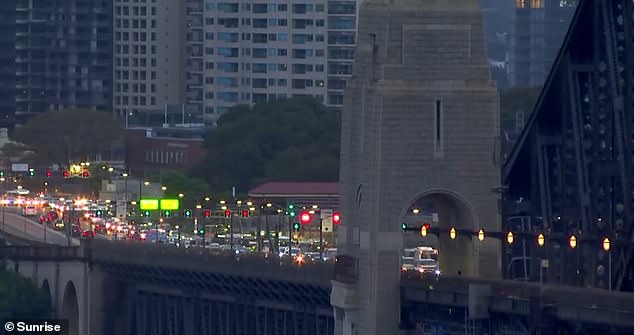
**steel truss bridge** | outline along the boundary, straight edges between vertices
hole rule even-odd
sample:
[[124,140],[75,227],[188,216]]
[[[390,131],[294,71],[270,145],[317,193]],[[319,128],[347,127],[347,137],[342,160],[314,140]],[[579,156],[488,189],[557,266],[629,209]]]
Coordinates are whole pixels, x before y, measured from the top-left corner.
[[546,235],[571,236],[588,241],[599,241],[608,237],[613,244],[609,251],[602,250],[599,243],[582,243],[576,249],[567,248],[567,242],[551,243],[540,248],[534,243],[517,243],[506,248],[504,258],[506,275],[511,278],[537,280],[540,273],[547,282],[629,291],[633,291],[634,221],[634,71],[634,13],[632,0],[580,0],[559,54],[524,130],[503,169],[503,209],[505,229],[532,235],[540,233]]

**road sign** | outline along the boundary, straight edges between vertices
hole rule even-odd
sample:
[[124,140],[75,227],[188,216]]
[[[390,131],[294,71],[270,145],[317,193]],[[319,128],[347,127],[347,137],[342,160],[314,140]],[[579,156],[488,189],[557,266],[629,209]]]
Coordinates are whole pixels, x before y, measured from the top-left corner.
[[143,210],[155,210],[159,209],[159,200],[157,199],[141,199],[140,202],[140,209]]
[[116,213],[118,218],[121,219],[125,219],[127,211],[126,204],[127,206],[126,201],[122,201],[120,200],[116,202]]
[[320,212],[320,217],[323,219],[332,217],[333,211],[332,209],[321,209]]
[[13,163],[12,166],[12,171],[15,172],[25,172],[29,171],[29,168],[28,164],[17,163]]
[[323,218],[322,221],[322,232],[332,232],[333,230],[333,225],[332,216],[328,216],[330,217]]
[[161,199],[160,202],[160,206],[161,210],[179,210],[180,204],[179,199]]

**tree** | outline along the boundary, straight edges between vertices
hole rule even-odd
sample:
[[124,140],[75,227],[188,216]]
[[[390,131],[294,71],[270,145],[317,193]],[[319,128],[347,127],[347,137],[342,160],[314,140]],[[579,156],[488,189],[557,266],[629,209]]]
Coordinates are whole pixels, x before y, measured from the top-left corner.
[[225,192],[233,187],[239,192],[245,192],[257,183],[273,180],[300,181],[330,181],[338,179],[339,163],[340,114],[327,108],[313,97],[295,97],[290,99],[282,99],[255,104],[251,107],[242,105],[234,107],[217,121],[218,127],[207,134],[204,145],[208,153],[206,157],[196,170],[196,175],[207,180],[214,192]]
[[[210,194],[209,187],[205,181],[200,179],[190,177],[181,172],[173,171],[161,174],[160,183],[167,188],[164,193],[165,198],[177,198],[180,193],[186,195],[182,202],[192,205],[196,205],[192,202],[201,202]],[[158,178],[149,178],[154,182],[159,182]]]
[[23,143],[35,152],[32,164],[46,164],[57,163],[61,165],[67,165],[74,161],[83,160],[92,155],[108,149],[115,143],[123,139],[123,129],[113,118],[110,113],[85,109],[67,109],[60,111],[51,111],[37,115],[26,124],[16,129],[14,137],[17,141]]
[[542,87],[538,86],[539,87],[518,87],[510,89],[502,93],[500,97],[500,110],[501,116],[500,121],[502,129],[512,132],[515,127],[515,119],[517,111],[523,111],[526,119],[532,113],[534,106],[541,91]]
[[16,319],[14,318],[26,319],[45,318],[50,316],[51,308],[51,304],[49,295],[41,289],[37,288],[31,280],[27,279],[12,271],[6,270],[5,264],[0,262],[0,319]]

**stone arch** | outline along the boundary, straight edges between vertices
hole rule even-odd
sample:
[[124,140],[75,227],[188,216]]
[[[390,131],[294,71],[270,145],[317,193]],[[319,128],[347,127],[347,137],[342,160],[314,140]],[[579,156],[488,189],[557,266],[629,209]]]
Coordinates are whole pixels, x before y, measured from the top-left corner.
[[79,335],[79,306],[76,289],[74,283],[70,280],[66,285],[63,296],[61,314],[63,319],[69,320],[69,335]]
[[[422,203],[428,203],[432,205],[438,216],[438,223],[432,223],[432,227],[437,227],[441,231],[437,236],[429,234],[424,240],[439,250],[438,258],[441,272],[446,275],[455,275],[474,276],[478,275],[478,261],[474,253],[473,237],[458,233],[456,239],[452,240],[447,232],[451,228],[468,231],[474,231],[480,228],[478,214],[472,204],[461,194],[452,190],[439,188],[434,188],[422,191],[409,198],[407,205],[402,208],[400,216],[401,222],[407,221],[408,214],[412,212],[412,207]],[[415,234],[418,239],[423,238]]]
[[44,291],[48,297],[49,301],[49,304],[53,305],[53,301],[50,289],[50,286],[47,278],[42,281],[41,288]]

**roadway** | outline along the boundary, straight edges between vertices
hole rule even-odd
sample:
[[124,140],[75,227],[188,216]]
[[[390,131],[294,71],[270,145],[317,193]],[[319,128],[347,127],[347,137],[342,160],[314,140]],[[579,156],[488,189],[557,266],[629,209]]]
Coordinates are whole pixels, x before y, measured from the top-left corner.
[[[36,217],[27,217],[14,213],[12,209],[6,209],[3,214],[4,219],[4,223],[0,225],[0,229],[3,233],[25,239],[57,245],[68,245],[69,241],[64,233],[52,229],[43,225],[36,221]],[[70,241],[72,245],[79,245],[79,241],[74,238]]]

